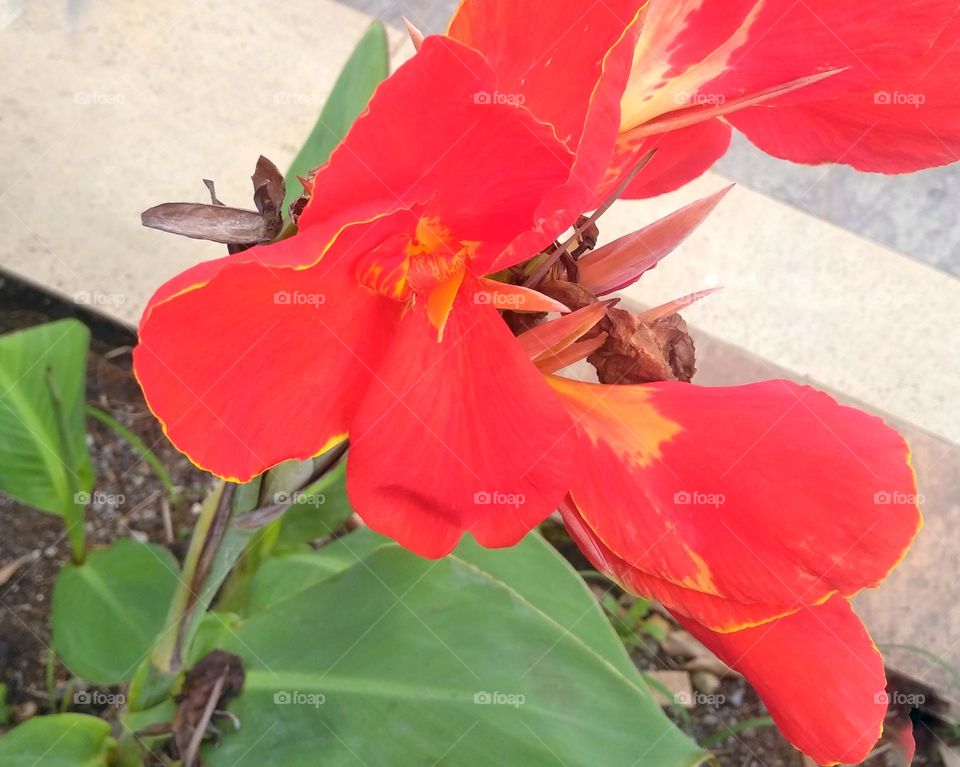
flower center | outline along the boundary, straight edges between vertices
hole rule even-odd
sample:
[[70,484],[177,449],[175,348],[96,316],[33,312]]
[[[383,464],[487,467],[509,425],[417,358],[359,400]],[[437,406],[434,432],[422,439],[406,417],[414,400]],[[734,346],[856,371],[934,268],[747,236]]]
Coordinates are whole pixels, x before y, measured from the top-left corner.
[[436,216],[420,215],[413,232],[396,234],[388,238],[364,257],[358,264],[357,277],[361,284],[375,292],[398,301],[407,301],[415,294],[428,295],[441,285],[462,274],[478,243],[469,241],[458,241]]

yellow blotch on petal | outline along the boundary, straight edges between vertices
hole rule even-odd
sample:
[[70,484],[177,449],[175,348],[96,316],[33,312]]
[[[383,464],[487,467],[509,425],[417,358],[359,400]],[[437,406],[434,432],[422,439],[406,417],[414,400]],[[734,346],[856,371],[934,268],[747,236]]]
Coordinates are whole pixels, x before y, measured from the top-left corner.
[[712,573],[708,565],[700,555],[688,546],[684,546],[685,551],[690,558],[696,570],[694,575],[685,576],[680,584],[677,584],[689,589],[705,593],[717,595],[720,593],[717,588],[713,580]]
[[594,444],[602,442],[609,446],[619,458],[642,468],[661,458],[661,447],[683,431],[683,426],[662,415],[650,401],[650,396],[642,385],[609,385],[579,382],[556,376],[547,376],[548,383],[561,395],[574,421],[589,437]]

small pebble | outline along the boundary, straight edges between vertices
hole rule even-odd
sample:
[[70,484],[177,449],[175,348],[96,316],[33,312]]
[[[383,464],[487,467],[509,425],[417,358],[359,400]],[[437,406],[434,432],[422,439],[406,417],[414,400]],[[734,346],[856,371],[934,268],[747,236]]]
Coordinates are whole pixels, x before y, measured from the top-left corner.
[[721,687],[721,680],[715,675],[706,671],[698,671],[691,674],[691,679],[696,689],[708,695],[716,692]]

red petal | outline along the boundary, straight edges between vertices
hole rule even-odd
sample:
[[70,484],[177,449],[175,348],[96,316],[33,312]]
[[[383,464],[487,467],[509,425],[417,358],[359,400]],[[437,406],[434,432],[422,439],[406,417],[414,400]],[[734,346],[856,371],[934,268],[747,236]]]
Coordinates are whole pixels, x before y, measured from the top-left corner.
[[[768,605],[767,615],[784,614],[804,604],[814,603],[837,591],[847,596],[882,579],[904,554],[920,523],[914,479],[903,439],[879,419],[839,405],[826,394],[782,380],[737,387],[709,388],[671,382],[638,386],[600,386],[551,377],[550,382],[562,396],[575,422],[582,469],[572,484],[571,497],[587,525],[611,552],[646,574],[687,589],[749,605]],[[680,604],[673,606],[718,629],[740,626],[740,616],[703,616]]]
[[730,633],[713,632],[688,619],[678,616],[680,623],[727,664],[742,673],[762,698],[777,726],[794,746],[821,764],[859,763],[865,759],[879,738],[886,709],[884,663],[869,635],[845,598],[834,597],[825,603],[758,627]]
[[[540,207],[541,231],[558,234],[582,212],[598,207],[606,196],[595,193],[610,162],[620,125],[620,102],[627,80],[645,6],[640,0],[614,0],[590,6],[568,0],[552,3],[547,14],[539,0],[464,0],[451,24],[449,34],[482,52],[498,74],[494,96],[522,101],[523,107],[552,126],[568,148],[576,153],[576,161],[566,183],[553,190]],[[499,269],[517,262],[542,249],[550,241],[529,235],[494,265]],[[513,152],[511,159],[524,156]]]
[[514,97],[541,120],[552,124],[561,140],[571,148],[576,148],[580,141],[591,105],[600,96],[606,100],[607,94],[597,94],[598,83],[613,62],[604,60],[612,48],[624,41],[627,54],[623,61],[624,71],[618,74],[619,89],[604,80],[600,89],[609,90],[616,106],[624,87],[631,54],[639,32],[639,25],[633,24],[646,3],[639,0],[619,0],[590,5],[574,0],[555,0],[545,14],[541,0],[465,0],[460,5],[449,26],[448,35],[482,52],[497,74],[499,93],[503,98]]
[[505,249],[530,248],[514,259],[525,258],[550,242],[574,220],[576,214],[541,212],[544,196],[567,182],[574,157],[557,140],[551,127],[536,120],[528,111],[510,103],[493,103],[485,96],[497,90],[495,75],[480,53],[449,38],[434,36],[425,39],[420,51],[378,88],[369,106],[313,180],[313,196],[300,220],[300,228],[319,228],[324,237],[336,235],[346,221],[362,221],[400,207],[416,207],[419,216],[451,234],[456,243],[471,245],[473,271],[486,274]]
[[956,86],[956,74],[960,69],[960,18],[958,14],[947,27],[929,52],[898,72],[839,98],[787,107],[758,107],[730,115],[729,120],[761,149],[778,157],[804,163],[839,162],[867,172],[902,173],[955,162],[960,156],[960,93]]
[[600,295],[620,290],[636,282],[644,272],[650,269],[682,243],[705,219],[733,185],[695,202],[631,234],[627,235],[589,253],[578,261],[581,284],[595,294]]
[[572,467],[569,444],[559,439],[571,426],[559,402],[492,306],[472,303],[464,289],[450,315],[440,344],[421,304],[409,310],[350,429],[351,443],[347,482],[352,503],[367,524],[423,556],[440,557],[452,550],[464,532],[470,532],[481,544],[492,547],[511,546],[556,508],[565,492]]
[[694,616],[703,624],[723,630],[740,629],[758,625],[794,612],[799,608],[758,602],[741,603],[692,587],[688,588],[650,574],[643,569],[647,557],[661,545],[662,537],[652,537],[643,548],[631,552],[629,558],[624,558],[612,550],[587,523],[573,499],[568,497],[560,509],[567,530],[573,540],[597,570],[606,574],[629,592],[658,600],[677,615]]
[[161,288],[145,313],[134,355],[135,370],[148,403],[173,443],[203,469],[242,482],[286,459],[310,457],[344,437],[351,417],[400,313],[401,305],[358,288],[351,259],[334,257],[308,269],[282,268],[266,264],[311,262],[322,249],[311,233],[302,232],[299,236],[191,269]]
[[638,159],[652,149],[657,149],[657,153],[623,193],[624,198],[644,198],[657,196],[675,190],[705,173],[728,149],[732,133],[729,124],[713,119],[698,124],[665,133],[648,136],[628,133],[621,136],[615,157],[605,179],[603,190],[612,189],[622,174]]
[[879,15],[875,7],[855,0],[809,0],[799,3],[788,0],[681,0],[669,3],[653,3],[647,17],[624,102],[624,128],[630,128],[677,109],[699,104],[732,100],[811,75],[841,68],[842,72],[778,103],[835,96],[905,69],[918,56],[927,51],[956,9],[955,0],[924,0],[890,5]]

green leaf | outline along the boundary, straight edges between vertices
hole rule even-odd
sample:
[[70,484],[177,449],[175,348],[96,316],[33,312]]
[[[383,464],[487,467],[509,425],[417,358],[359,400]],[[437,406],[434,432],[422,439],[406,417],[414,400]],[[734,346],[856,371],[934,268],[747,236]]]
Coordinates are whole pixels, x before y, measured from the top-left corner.
[[248,609],[249,614],[260,611],[358,563],[380,547],[390,543],[389,539],[366,528],[362,528],[349,535],[332,542],[318,551],[304,547],[298,551],[271,558],[265,561],[253,578]]
[[[243,693],[228,706],[244,725],[205,752],[211,767],[275,764],[291,767],[319,764],[499,765],[503,764],[631,767],[639,763],[668,767],[698,764],[706,755],[667,719],[625,654],[589,593],[569,566],[533,538],[512,549],[489,552],[467,543],[452,556],[436,561],[423,560],[392,543],[382,544],[360,561],[266,606],[221,634],[222,647],[243,657],[246,673]],[[284,563],[292,583],[303,575],[303,558]]]
[[85,439],[85,380],[89,330],[76,320],[63,320],[0,336],[0,489],[34,508],[66,517],[84,508],[93,485],[93,473]]
[[107,767],[115,742],[110,736],[110,724],[93,716],[69,713],[31,718],[0,738],[0,765],[15,767],[37,765],[45,767]]
[[67,565],[60,572],[53,592],[52,613],[54,649],[73,673],[97,684],[115,684],[131,678],[161,630],[179,578],[178,564],[173,555],[161,546],[128,540],[118,540],[105,549],[92,551],[82,565]]
[[538,532],[527,535],[506,557],[504,551],[482,547],[471,538],[464,539],[454,554],[508,584],[564,628],[578,637],[626,675],[633,676],[637,671],[616,632],[605,617],[586,584],[567,563],[555,548],[545,541]]
[[380,21],[374,21],[370,26],[349,58],[331,92],[311,133],[290,166],[285,178],[286,194],[283,207],[283,211],[302,194],[302,188],[297,177],[302,176],[327,161],[332,151],[343,138],[357,117],[366,106],[378,84],[389,75],[389,54],[385,29]]

